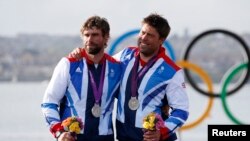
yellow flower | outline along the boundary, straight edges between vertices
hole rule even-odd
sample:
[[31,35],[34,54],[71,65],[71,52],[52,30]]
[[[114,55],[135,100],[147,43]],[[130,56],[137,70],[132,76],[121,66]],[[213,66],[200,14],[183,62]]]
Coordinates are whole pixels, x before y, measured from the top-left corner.
[[155,126],[154,122],[150,122],[149,124],[149,128],[150,130],[154,130]]
[[154,123],[155,121],[155,115],[154,114],[150,114],[149,117],[149,121],[150,123]]
[[156,118],[154,113],[150,113],[149,115],[145,117],[143,121],[144,121],[143,124],[143,128],[150,130],[154,130],[155,126],[155,124]]
[[149,129],[149,122],[144,122],[143,124],[143,128],[148,129]]
[[78,124],[78,122],[74,122],[70,124],[72,125],[69,126],[69,131],[71,132],[75,132],[77,134],[81,133],[80,132],[79,122]]
[[157,114],[152,112],[153,113],[148,114],[147,116],[143,118],[143,128],[149,130],[158,130],[163,127],[164,127],[164,122],[161,117],[161,116]]

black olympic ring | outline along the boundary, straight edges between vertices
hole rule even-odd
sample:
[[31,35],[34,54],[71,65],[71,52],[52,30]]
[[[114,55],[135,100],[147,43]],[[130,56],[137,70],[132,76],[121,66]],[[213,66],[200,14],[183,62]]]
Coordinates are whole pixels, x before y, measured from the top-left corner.
[[[189,54],[192,48],[197,41],[206,36],[210,34],[219,33],[225,34],[228,35],[233,38],[241,44],[247,56],[248,62],[250,62],[250,54],[249,49],[247,45],[242,38],[234,33],[231,32],[226,30],[220,29],[213,29],[204,32],[195,37],[188,46],[184,54],[184,58],[183,60],[187,61],[189,56]],[[220,93],[215,93],[211,94],[199,88],[192,78],[188,70],[184,68],[184,74],[185,74],[187,79],[192,87],[196,90],[202,94],[206,96],[212,97],[216,97],[216,98],[220,97]],[[248,80],[248,79],[250,72],[250,63],[248,63],[248,67],[247,71],[244,76],[244,79],[239,83],[238,87],[236,87],[233,89],[227,92],[227,94],[228,96],[234,93],[240,89]]]

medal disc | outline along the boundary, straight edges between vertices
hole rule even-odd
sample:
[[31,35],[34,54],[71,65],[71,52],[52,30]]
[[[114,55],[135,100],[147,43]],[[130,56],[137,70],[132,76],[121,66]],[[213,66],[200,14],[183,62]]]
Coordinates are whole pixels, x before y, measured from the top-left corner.
[[94,105],[91,110],[93,116],[98,118],[99,116],[100,118],[101,109],[99,104],[94,104]]
[[139,102],[136,97],[131,97],[131,99],[129,101],[128,105],[131,110],[137,110],[139,106]]

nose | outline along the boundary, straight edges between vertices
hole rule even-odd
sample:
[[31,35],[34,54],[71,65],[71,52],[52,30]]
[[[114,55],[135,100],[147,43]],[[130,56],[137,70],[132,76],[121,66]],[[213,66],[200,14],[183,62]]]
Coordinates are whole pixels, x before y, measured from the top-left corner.
[[86,44],[89,44],[93,42],[93,37],[91,36],[87,36],[89,37],[86,37],[84,41],[85,41]]
[[93,36],[91,34],[88,38],[88,40],[92,40],[93,38]]

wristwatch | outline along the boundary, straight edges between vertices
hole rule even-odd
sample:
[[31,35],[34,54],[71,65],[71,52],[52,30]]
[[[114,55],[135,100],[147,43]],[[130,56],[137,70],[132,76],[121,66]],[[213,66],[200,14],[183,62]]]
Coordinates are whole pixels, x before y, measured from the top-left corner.
[[58,139],[63,132],[64,131],[62,131],[58,130],[60,131],[56,131],[55,136],[57,139]]

